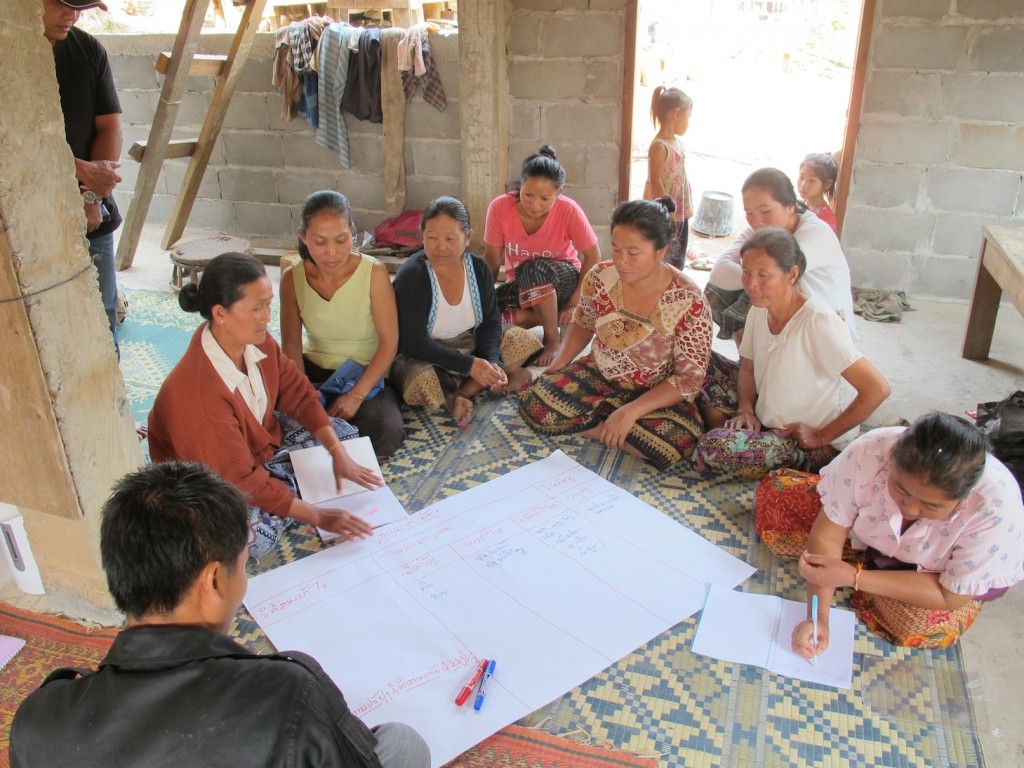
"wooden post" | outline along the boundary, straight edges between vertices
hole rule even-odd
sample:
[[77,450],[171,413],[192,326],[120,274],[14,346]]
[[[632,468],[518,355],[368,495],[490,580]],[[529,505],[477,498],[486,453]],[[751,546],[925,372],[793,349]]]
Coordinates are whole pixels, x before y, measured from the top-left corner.
[[164,248],[170,248],[182,235],[226,115],[232,97],[245,64],[261,19],[267,0],[248,0],[230,49],[223,73],[219,80],[197,142],[197,148],[184,175],[162,242]]
[[51,610],[110,623],[118,621],[101,566],[98,546],[99,512],[115,480],[143,463],[130,409],[85,239],[85,221],[70,149],[66,142],[51,47],[42,35],[39,0],[14,0],[4,4],[4,24],[0,26],[0,82],[4,83],[4,99],[11,104],[32,104],[32,109],[0,109],[0,221],[0,336],[4,344],[0,376],[0,404],[5,438],[0,444],[0,500],[19,507]]
[[838,223],[837,231],[840,238],[842,234],[851,181],[855,147],[860,121],[872,31],[876,0],[864,0],[859,30],[849,104],[837,185],[835,211]]
[[474,235],[470,247],[479,251],[482,241],[486,209],[491,200],[502,191],[508,172],[509,142],[508,113],[508,85],[506,55],[507,3],[491,0],[460,0],[459,59],[460,74],[459,95],[461,151],[461,195],[470,213],[474,228]]
[[620,123],[620,145],[618,191],[617,202],[629,200],[633,116],[635,89],[637,78],[637,59],[636,55],[638,0],[626,0],[624,12],[623,79],[623,90]]
[[193,57],[197,49],[201,30],[209,0],[187,0],[183,10],[179,29],[167,68],[159,102],[154,116],[129,210],[124,222],[117,252],[117,270],[124,270],[132,265],[152,199],[156,184],[159,178],[182,98]]

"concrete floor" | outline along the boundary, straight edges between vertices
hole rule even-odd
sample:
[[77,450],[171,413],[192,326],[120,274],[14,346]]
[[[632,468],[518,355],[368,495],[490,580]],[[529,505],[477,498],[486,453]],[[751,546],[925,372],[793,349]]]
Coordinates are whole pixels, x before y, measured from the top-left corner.
[[[967,303],[909,298],[916,311],[905,313],[901,323],[887,324],[858,321],[861,341],[858,346],[889,380],[894,393],[868,421],[873,425],[893,424],[935,409],[959,415],[985,401],[1001,399],[1013,390],[1024,387],[1024,319],[1008,304],[1000,310],[989,362],[963,361],[959,353],[967,311]],[[1022,663],[1019,653],[1019,640],[1024,634],[1024,588],[1019,588],[986,607],[976,626],[963,637],[963,650],[979,711],[979,729],[989,768],[1000,768],[1024,765],[1024,735],[1018,707]],[[170,264],[159,245],[163,226],[146,227],[133,267],[119,274],[120,285],[134,289],[169,290]],[[45,598],[28,597],[16,590],[5,563],[0,566],[0,599],[33,610],[46,610]],[[714,256],[723,249],[728,240],[694,237],[692,243]],[[701,285],[707,281],[707,272],[686,270]],[[735,357],[735,347],[729,342],[719,342],[722,351]],[[276,288],[278,269],[268,269]],[[205,234],[199,231],[188,231],[186,238]]]

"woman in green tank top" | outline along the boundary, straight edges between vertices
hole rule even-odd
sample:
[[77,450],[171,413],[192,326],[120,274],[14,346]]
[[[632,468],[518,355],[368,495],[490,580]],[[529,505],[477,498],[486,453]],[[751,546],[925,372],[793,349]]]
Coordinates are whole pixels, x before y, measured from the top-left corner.
[[398,397],[385,378],[398,350],[398,323],[395,297],[387,270],[380,262],[353,250],[351,208],[345,196],[329,189],[311,194],[303,205],[298,233],[301,261],[281,275],[281,345],[283,350],[331,400],[325,404],[329,414],[345,419],[371,440],[379,457],[388,457],[403,443],[405,432]]

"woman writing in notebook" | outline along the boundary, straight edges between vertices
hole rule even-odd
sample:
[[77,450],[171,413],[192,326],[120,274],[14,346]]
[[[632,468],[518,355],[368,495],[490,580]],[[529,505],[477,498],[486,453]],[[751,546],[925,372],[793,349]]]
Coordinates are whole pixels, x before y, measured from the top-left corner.
[[[946,648],[971,626],[983,603],[999,597],[1024,577],[1024,512],[1019,485],[1006,467],[986,451],[987,439],[966,420],[937,412],[920,417],[909,427],[878,428],[858,438],[823,471],[817,487],[822,506],[807,535],[806,550],[799,560],[799,571],[807,583],[808,619],[793,629],[792,650],[809,659],[828,648],[830,607],[836,588],[853,588],[852,605],[870,628],[899,646]],[[814,595],[818,595],[818,635],[815,640],[810,607]],[[767,543],[773,536],[761,534]]]

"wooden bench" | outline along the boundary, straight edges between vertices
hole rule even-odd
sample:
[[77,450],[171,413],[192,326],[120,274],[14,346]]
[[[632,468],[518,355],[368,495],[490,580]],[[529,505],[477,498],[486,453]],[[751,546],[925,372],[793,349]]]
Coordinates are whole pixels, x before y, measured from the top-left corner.
[[1024,229],[993,226],[983,226],[983,239],[962,350],[962,358],[977,360],[988,360],[998,310],[1003,291],[1007,292],[1009,298],[1020,313],[1024,317]]

